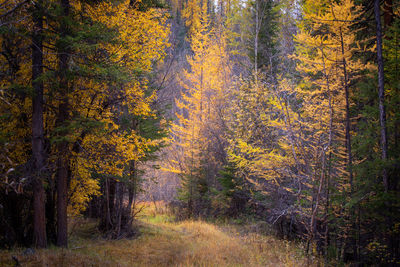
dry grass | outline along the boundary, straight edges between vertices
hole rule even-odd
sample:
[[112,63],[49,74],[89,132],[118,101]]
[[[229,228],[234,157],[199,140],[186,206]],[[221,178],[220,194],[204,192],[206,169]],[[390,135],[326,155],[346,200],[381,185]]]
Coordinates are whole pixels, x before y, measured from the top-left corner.
[[138,238],[131,240],[117,240],[111,241],[92,237],[96,236],[94,224],[86,223],[72,235],[70,240],[71,248],[67,249],[52,248],[45,250],[38,250],[34,255],[23,255],[23,250],[0,251],[0,266],[14,266],[14,262],[10,257],[14,255],[18,258],[22,266],[169,266],[314,266],[318,265],[317,259],[313,259],[313,263],[308,265],[306,259],[302,253],[303,248],[298,244],[255,233],[243,232],[243,228],[228,225],[224,226],[218,226],[200,221],[186,221],[178,223],[170,222],[170,218],[166,214],[154,214],[154,207],[148,206],[140,222],[142,234]]

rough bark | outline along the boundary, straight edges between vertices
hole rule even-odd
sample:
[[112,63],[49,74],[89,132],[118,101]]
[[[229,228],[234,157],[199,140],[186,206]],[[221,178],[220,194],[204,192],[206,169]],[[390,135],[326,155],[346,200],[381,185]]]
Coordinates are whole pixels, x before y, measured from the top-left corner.
[[33,191],[34,223],[34,242],[36,247],[42,248],[47,246],[45,210],[45,193],[42,180],[42,175],[45,166],[44,151],[44,140],[43,117],[43,81],[40,80],[40,77],[43,73],[43,38],[42,34],[43,28],[43,21],[41,11],[41,1],[36,2],[33,16],[34,28],[32,36],[32,84],[34,91],[32,102],[33,109],[32,116],[32,152],[34,168],[33,177]]

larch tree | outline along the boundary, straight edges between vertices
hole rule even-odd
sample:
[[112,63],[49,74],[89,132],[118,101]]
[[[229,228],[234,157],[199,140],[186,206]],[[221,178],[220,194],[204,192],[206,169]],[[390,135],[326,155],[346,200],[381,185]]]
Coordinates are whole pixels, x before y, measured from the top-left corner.
[[[351,100],[355,82],[365,70],[373,70],[373,66],[364,63],[354,55],[365,51],[365,40],[356,40],[355,25],[363,14],[360,6],[356,6],[353,1],[344,1],[338,4],[334,3],[324,9],[316,8],[314,3],[310,3],[305,13],[306,25],[301,28],[296,40],[299,48],[296,59],[300,60],[299,69],[303,72],[308,73],[310,83],[300,91],[305,94],[306,100],[304,107],[309,122],[315,121],[311,128],[315,134],[311,138],[315,141],[314,146],[321,148],[323,166],[320,172],[321,176],[317,193],[313,200],[315,207],[311,217],[311,229],[316,228],[313,224],[321,193],[322,183],[327,182],[329,186],[334,186],[339,194],[343,194],[343,198],[335,209],[334,213],[338,212],[337,216],[345,219],[345,234],[340,237],[342,240],[340,257],[343,258],[344,252],[350,241],[355,245],[354,207],[352,206],[346,211],[339,207],[353,199],[355,190],[354,178],[354,163],[352,149],[353,121],[351,113]],[[326,175],[331,181],[323,181]],[[329,173],[326,173],[328,165]],[[311,102],[307,103],[308,98]],[[318,159],[316,163],[322,160]]]
[[[187,58],[191,69],[185,70],[182,79],[183,90],[181,99],[176,99],[176,105],[180,111],[177,115],[177,121],[173,123],[171,129],[173,142],[177,142],[177,151],[181,151],[180,160],[171,166],[170,170],[182,174],[182,198],[187,201],[188,212],[189,216],[197,215],[201,209],[200,205],[205,201],[206,194],[209,194],[209,186],[216,183],[215,170],[222,159],[218,151],[223,151],[224,143],[221,130],[222,124],[224,100],[224,94],[229,85],[230,71],[227,61],[225,38],[222,28],[212,28],[208,12],[207,2],[204,1],[201,7],[201,11],[198,15],[199,23],[191,22],[189,30],[189,37],[193,54]],[[214,152],[212,144],[218,145]],[[198,18],[190,18],[188,20],[195,20]]]

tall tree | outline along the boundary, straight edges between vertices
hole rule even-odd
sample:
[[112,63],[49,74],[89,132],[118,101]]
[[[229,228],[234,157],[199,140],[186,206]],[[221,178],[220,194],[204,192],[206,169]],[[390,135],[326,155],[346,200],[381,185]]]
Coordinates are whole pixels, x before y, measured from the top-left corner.
[[198,15],[199,24],[191,24],[191,27],[197,27],[196,31],[188,29],[193,55],[186,57],[191,69],[184,71],[182,79],[183,88],[181,98],[176,100],[176,105],[182,111],[177,116],[177,120],[172,125],[172,139],[180,153],[180,161],[168,167],[171,171],[178,172],[181,176],[182,184],[181,197],[187,202],[188,216],[198,215],[205,207],[209,207],[208,198],[211,186],[216,186],[216,176],[224,157],[223,119],[225,102],[224,95],[229,85],[230,69],[227,63],[228,57],[226,50],[225,34],[222,27],[212,27],[212,21],[208,12],[208,3],[204,1],[201,7],[201,11]]
[[46,230],[45,205],[45,193],[43,185],[43,177],[45,166],[44,132],[43,123],[43,87],[44,87],[42,78],[43,72],[43,1],[39,0],[34,3],[32,15],[33,19],[32,44],[32,86],[34,90],[33,94],[32,105],[33,109],[32,114],[32,154],[34,167],[33,178],[33,192],[34,198],[33,202],[34,210],[34,233],[35,245],[38,247],[47,247]]
[[[70,4],[69,0],[60,0],[61,13],[60,14],[60,24],[59,28],[60,40],[58,43],[58,71],[58,86],[60,91],[63,96],[58,106],[57,125],[59,127],[66,127],[66,124],[69,119],[69,104],[70,82],[67,76],[69,69],[69,60],[71,51],[70,46],[67,40],[70,31],[69,27]],[[58,145],[57,174],[57,179],[56,183],[57,187],[57,246],[67,247],[68,243],[67,214],[68,181],[70,172],[68,154],[68,143],[66,140],[62,140]],[[66,134],[65,130],[61,134]]]
[[[377,52],[378,74],[378,85],[379,107],[380,133],[381,137],[381,149],[383,164],[387,165],[388,153],[387,133],[386,120],[385,95],[384,80],[384,67],[382,47],[382,29],[380,11],[380,0],[374,0],[374,10],[376,26],[376,46]],[[384,187],[386,192],[388,192],[389,188],[388,172],[386,166],[384,166],[382,173]]]

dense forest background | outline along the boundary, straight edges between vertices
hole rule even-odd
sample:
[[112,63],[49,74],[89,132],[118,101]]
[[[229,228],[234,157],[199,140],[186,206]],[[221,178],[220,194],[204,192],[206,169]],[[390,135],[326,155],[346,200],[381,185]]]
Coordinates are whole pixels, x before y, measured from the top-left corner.
[[138,201],[165,201],[177,219],[227,219],[252,218],[272,224],[280,238],[302,240],[307,253],[320,254],[328,262],[394,266],[400,263],[400,44],[400,2],[396,0],[218,0],[214,1],[196,0],[2,0],[0,6],[0,248],[11,248],[19,245],[43,248],[51,244],[68,247],[68,221],[81,216],[98,219],[98,228],[105,237],[115,239],[136,236],[135,217],[140,211]]

